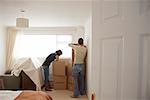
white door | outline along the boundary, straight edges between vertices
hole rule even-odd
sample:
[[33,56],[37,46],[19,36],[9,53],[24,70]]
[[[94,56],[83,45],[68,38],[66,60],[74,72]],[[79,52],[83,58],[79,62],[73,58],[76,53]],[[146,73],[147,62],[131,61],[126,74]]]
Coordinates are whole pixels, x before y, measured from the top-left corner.
[[139,93],[140,97],[138,97],[142,100],[150,100],[150,34],[143,34],[142,36],[141,34],[140,40],[141,38],[140,44],[141,42],[140,47],[141,45],[140,50],[140,55],[139,62],[140,66],[139,75],[140,80],[139,81],[139,89],[140,89]]
[[93,48],[92,49],[92,87],[93,87],[92,92],[95,92],[96,100],[150,100],[150,9],[150,4],[149,0],[93,0],[93,7],[92,22],[93,20],[92,44]]

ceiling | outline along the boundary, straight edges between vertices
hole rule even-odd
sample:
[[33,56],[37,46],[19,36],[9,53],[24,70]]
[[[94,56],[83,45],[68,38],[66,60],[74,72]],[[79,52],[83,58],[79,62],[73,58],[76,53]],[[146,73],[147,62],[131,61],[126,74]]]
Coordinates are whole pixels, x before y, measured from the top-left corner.
[[[79,0],[81,1],[75,0],[67,0],[69,1],[63,0],[0,0],[0,21],[1,21],[7,26],[15,26],[15,22],[17,17],[24,17],[29,18],[30,24],[30,26],[35,27],[41,27],[58,26],[83,26],[89,17],[91,13],[91,1],[87,0]],[[23,14],[19,11],[23,9],[24,11],[25,9],[25,13]]]

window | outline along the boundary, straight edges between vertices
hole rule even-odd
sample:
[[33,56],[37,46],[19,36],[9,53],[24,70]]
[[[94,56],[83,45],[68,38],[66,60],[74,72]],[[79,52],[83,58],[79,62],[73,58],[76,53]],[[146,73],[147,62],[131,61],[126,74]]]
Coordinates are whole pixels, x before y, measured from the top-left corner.
[[68,47],[68,43],[72,42],[72,35],[23,35],[20,40],[20,47],[16,49],[20,49],[18,50],[22,52],[19,53],[19,58],[24,57],[47,57],[50,53],[54,53],[56,50],[61,49],[63,53],[63,55],[61,55],[61,57],[66,58],[70,58],[71,56],[71,48]]

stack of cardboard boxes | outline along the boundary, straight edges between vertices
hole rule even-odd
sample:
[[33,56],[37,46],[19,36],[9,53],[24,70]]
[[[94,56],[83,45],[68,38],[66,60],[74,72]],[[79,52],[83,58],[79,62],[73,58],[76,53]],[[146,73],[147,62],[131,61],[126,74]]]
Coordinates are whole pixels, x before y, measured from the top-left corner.
[[67,80],[66,67],[66,63],[64,61],[58,60],[59,61],[54,61],[53,64],[52,72],[53,74],[53,81],[54,89],[58,90],[62,90],[67,89]]
[[54,89],[60,89],[58,90],[62,89],[60,90],[69,89],[67,90],[73,91],[73,85],[74,87],[73,83],[72,72],[72,68],[74,60],[74,52],[72,49],[72,59],[59,59],[58,61],[54,61],[52,67],[53,81],[53,85]]
[[52,65],[53,82],[53,88],[59,90],[63,90],[67,89],[71,91],[73,91],[73,86],[72,71],[72,60],[70,59],[59,59],[58,61],[54,61]]

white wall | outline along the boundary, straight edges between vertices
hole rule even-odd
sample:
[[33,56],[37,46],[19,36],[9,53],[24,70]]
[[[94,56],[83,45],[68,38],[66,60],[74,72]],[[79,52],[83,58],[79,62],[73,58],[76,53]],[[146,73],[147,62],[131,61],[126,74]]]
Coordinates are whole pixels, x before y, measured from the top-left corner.
[[78,43],[78,39],[80,38],[84,38],[85,32],[84,27],[82,26],[78,26],[75,34],[73,34],[73,42]]
[[[5,48],[6,44],[5,46],[6,42],[5,39],[6,41],[5,29],[3,25],[1,24],[3,23],[0,23],[0,74],[3,74],[5,70],[5,60],[6,56],[5,52],[6,54],[5,50],[6,52]],[[1,22],[3,21],[0,19],[1,21],[0,22]]]
[[87,84],[86,82],[87,90],[88,99],[89,98],[91,98],[91,94],[92,90],[91,91],[92,83],[92,78],[91,80],[92,76],[91,78],[92,71],[91,73],[92,67],[91,62],[92,64],[91,60],[92,62],[92,55],[91,57],[92,51],[92,19],[91,15],[90,15],[85,24],[85,32],[84,39],[84,43],[87,47],[88,51],[87,59],[86,70],[86,80]]

